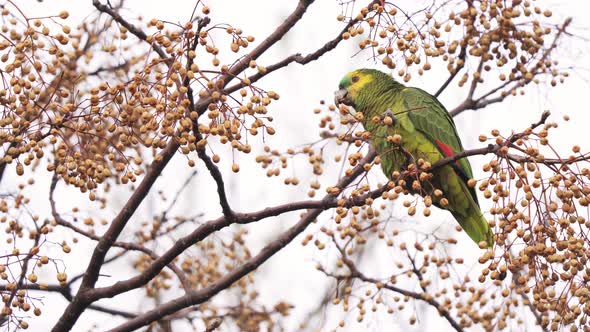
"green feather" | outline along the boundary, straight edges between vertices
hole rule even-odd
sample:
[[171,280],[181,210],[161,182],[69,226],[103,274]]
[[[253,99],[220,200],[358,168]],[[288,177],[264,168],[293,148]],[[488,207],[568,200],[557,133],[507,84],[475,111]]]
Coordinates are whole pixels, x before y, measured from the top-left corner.
[[[455,154],[464,150],[460,141],[454,122],[445,108],[435,97],[420,89],[416,88],[406,88],[401,91],[404,102],[405,109],[408,110],[408,115],[412,120],[416,129],[423,133],[433,143],[438,140],[451,147]],[[466,181],[473,178],[472,170],[469,162],[466,157],[458,160],[458,170],[460,174]],[[470,192],[475,202],[478,202],[477,195],[474,188],[470,188]]]
[[[389,178],[393,172],[402,170],[411,162],[421,158],[432,164],[445,157],[445,152],[440,147],[437,141],[449,147],[455,153],[462,152],[463,148],[454,123],[443,105],[434,97],[421,89],[407,88],[388,75],[379,71],[370,69],[361,69],[348,74],[340,81],[340,87],[346,89],[356,111],[362,112],[364,116],[363,125],[371,134],[372,143],[380,154],[382,169]],[[443,207],[440,199],[433,198],[434,204],[451,212],[468,235],[477,243],[485,240],[490,247],[493,243],[493,234],[480,209],[474,188],[469,188],[466,182],[474,176],[468,158],[462,158],[456,163],[444,166],[432,171],[434,177],[429,181],[425,181],[421,184],[426,193],[440,188],[449,204]],[[387,126],[380,122],[373,121],[373,117],[381,117],[388,112],[392,112],[396,120],[394,126]],[[386,139],[396,134],[402,135],[401,149]],[[411,184],[411,178],[407,183]]]

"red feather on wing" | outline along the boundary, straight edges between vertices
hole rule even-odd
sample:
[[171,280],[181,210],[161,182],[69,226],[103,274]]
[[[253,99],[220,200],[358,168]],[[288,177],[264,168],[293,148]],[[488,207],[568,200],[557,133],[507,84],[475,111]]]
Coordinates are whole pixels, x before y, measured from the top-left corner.
[[[440,150],[445,156],[445,157],[449,157],[455,155],[456,153],[450,146],[437,139],[435,139],[435,143]],[[461,166],[458,160],[454,162],[457,166],[461,167]]]

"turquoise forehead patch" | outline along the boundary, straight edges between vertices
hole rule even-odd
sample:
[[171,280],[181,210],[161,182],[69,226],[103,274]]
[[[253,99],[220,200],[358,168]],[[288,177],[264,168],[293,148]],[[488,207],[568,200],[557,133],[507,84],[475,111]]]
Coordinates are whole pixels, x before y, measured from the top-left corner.
[[341,87],[346,87],[350,85],[351,81],[349,76],[348,75],[343,78],[342,79],[339,84],[340,87],[343,88]]

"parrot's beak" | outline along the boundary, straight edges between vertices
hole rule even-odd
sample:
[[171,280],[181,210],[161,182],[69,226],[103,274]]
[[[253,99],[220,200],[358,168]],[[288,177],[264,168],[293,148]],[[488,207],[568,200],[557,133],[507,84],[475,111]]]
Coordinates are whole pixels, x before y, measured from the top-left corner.
[[344,104],[348,106],[353,106],[352,100],[350,99],[348,95],[348,91],[345,89],[340,89],[335,92],[334,102],[337,107],[340,104]]

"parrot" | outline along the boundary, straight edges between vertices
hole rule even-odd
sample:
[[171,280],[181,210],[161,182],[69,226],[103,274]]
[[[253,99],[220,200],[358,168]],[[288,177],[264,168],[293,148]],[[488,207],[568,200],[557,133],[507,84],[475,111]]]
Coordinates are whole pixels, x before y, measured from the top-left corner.
[[[429,171],[433,174],[429,179],[417,178],[417,168],[409,166],[420,161],[433,164],[440,160],[464,151],[453,119],[438,99],[422,89],[406,86],[395,80],[389,75],[376,69],[359,69],[350,72],[341,79],[334,101],[337,107],[342,104],[346,105],[349,113],[361,122],[379,156],[382,170],[390,180],[394,180],[393,175],[405,171],[407,181],[405,186],[408,192],[430,197],[432,204],[450,212],[470,238],[481,247],[491,247],[494,242],[493,231],[481,211],[475,189],[467,183],[473,178],[471,166],[466,157]],[[437,189],[442,191],[442,195],[428,195]],[[414,178],[407,177],[412,168],[414,172]]]

